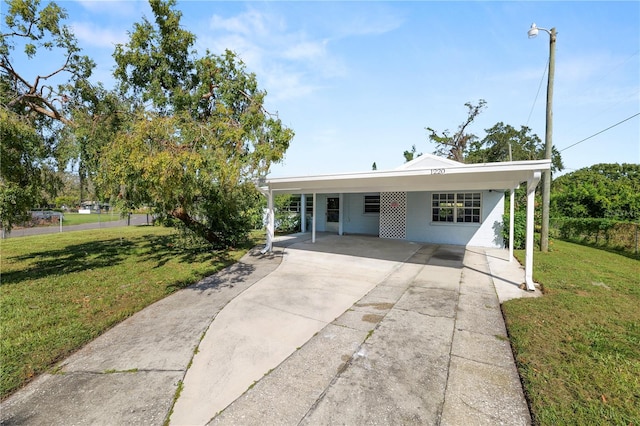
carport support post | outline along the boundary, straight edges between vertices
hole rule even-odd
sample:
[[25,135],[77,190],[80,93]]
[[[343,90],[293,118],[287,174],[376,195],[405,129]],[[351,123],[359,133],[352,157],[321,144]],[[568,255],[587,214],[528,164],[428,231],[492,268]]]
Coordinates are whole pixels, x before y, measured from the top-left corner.
[[313,202],[312,209],[312,243],[315,243],[316,239],[316,200],[316,193],[313,193],[312,204]]
[[338,233],[341,237],[343,234],[343,228],[344,208],[344,204],[343,200],[344,198],[342,193],[340,193],[339,196],[339,216]]
[[267,236],[266,234],[267,239],[265,248],[265,252],[271,252],[272,250],[274,235],[275,228],[274,207],[273,190],[268,190],[267,200],[268,204],[267,209]]
[[306,232],[306,196],[305,194],[301,194],[300,208],[301,228],[301,232],[304,233]]
[[533,254],[534,232],[534,213],[535,193],[535,189],[540,179],[541,174],[539,171],[534,173],[533,179],[527,182],[527,195],[526,218],[526,234],[525,257],[525,279],[526,289],[533,292],[535,289],[534,283],[532,278],[533,268]]
[[509,262],[512,262],[513,258],[514,233],[514,212],[515,190],[513,187],[510,191],[510,202],[509,225]]

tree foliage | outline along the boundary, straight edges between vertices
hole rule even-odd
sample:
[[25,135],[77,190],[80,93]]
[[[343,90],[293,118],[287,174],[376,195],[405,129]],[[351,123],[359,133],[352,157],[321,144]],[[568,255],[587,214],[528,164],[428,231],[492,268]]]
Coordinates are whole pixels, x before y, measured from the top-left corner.
[[[40,115],[66,124],[71,123],[66,115],[69,105],[73,100],[68,97],[68,93],[75,84],[83,84],[91,74],[94,64],[87,56],[80,55],[80,49],[70,28],[61,22],[68,17],[67,13],[54,2],[50,2],[39,10],[40,0],[7,0],[8,9],[5,19],[6,30],[0,36],[0,67],[7,92],[6,107],[24,115]],[[50,69],[38,70],[33,79],[29,79],[25,70],[17,70],[11,54],[18,47],[22,47],[22,52],[27,59],[32,59],[38,54],[52,52],[60,55],[59,62],[52,62]],[[62,82],[58,84],[52,83],[61,78]]]
[[251,227],[257,192],[252,180],[264,177],[273,163],[281,160],[294,134],[282,124],[277,115],[269,113],[264,106],[265,91],[258,89],[256,75],[247,72],[243,63],[233,52],[227,51],[222,55],[215,55],[207,51],[202,57],[194,50],[195,36],[180,26],[181,13],[174,9],[175,1],[150,0],[150,4],[155,18],[154,22],[144,19],[135,25],[128,43],[117,46],[114,56],[117,65],[114,74],[119,81],[121,92],[132,99],[133,118],[108,146],[102,157],[99,187],[126,208],[151,205],[157,213],[171,217],[215,246],[234,244]]
[[[63,22],[68,16],[55,2],[49,2],[42,8],[39,0],[8,0],[6,4],[6,11],[0,39],[0,131],[2,162],[0,180],[0,214],[3,229],[10,229],[16,223],[24,219],[29,209],[41,203],[45,197],[53,196],[60,183],[56,173],[64,159],[61,155],[58,135],[63,127],[72,123],[70,112],[76,103],[70,94],[79,87],[85,85],[94,65],[88,57],[82,56],[76,40],[71,31]],[[37,55],[49,58],[50,69],[30,69],[28,64]],[[23,68],[19,70],[19,62]]]
[[[499,162],[512,160],[519,161],[543,159],[545,154],[544,144],[537,135],[531,133],[531,129],[522,125],[519,130],[510,125],[500,122],[485,130],[486,134],[482,140],[474,140],[469,147],[466,158],[466,163],[478,163]],[[526,186],[521,186],[515,193],[514,228],[514,248],[523,248],[526,225]],[[564,166],[559,152],[553,148],[552,171],[562,170]],[[534,213],[534,220],[539,223],[541,219],[539,210]],[[503,237],[507,244],[509,229],[505,227]],[[504,216],[505,223],[509,223],[509,216]],[[541,189],[541,184],[537,187]]]
[[[489,129],[485,129],[486,135],[482,140],[473,142],[470,147],[466,160],[469,163],[479,163],[509,161],[537,160],[544,159],[545,153],[545,148],[544,144],[536,134],[532,134],[530,128],[526,126],[521,126],[519,130],[510,125],[499,122]],[[559,171],[564,168],[560,153],[553,147],[552,158],[552,171]]]
[[622,220],[640,220],[640,165],[627,163],[621,164],[597,164],[562,176],[552,181],[550,203],[552,215],[575,218],[604,218]]
[[405,163],[411,161],[416,158],[420,157],[423,153],[417,153],[417,150],[415,144],[413,144],[411,150],[405,150],[403,154],[405,161]]
[[460,162],[464,162],[467,151],[471,143],[477,140],[477,136],[468,132],[468,127],[487,105],[485,99],[481,99],[475,105],[470,102],[465,103],[467,110],[467,117],[463,123],[461,123],[456,132],[451,136],[449,130],[445,130],[440,133],[429,127],[425,128],[429,133],[428,137],[430,141],[436,144],[436,150],[432,153]]

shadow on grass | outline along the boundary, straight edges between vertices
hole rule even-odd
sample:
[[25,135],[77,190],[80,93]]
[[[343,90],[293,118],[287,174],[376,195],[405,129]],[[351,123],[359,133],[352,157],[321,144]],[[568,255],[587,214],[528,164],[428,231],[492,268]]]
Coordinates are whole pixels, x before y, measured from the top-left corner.
[[63,275],[91,269],[96,269],[114,265],[121,262],[125,257],[129,255],[135,247],[135,243],[127,239],[114,238],[109,240],[89,242],[71,245],[56,250],[34,251],[26,255],[12,257],[8,259],[18,262],[26,262],[31,261],[29,266],[17,271],[3,272],[1,285],[16,284],[26,280],[33,280],[53,275]]
[[581,245],[596,249],[601,250],[626,257],[635,260],[640,260],[640,253],[633,253],[626,249],[606,246],[592,242],[582,239],[565,239],[557,238],[563,241]]
[[[88,270],[110,267],[121,263],[131,256],[137,256],[141,262],[151,261],[156,264],[152,268],[159,268],[163,266],[170,260],[182,263],[200,263],[210,261],[212,270],[216,270],[235,262],[228,250],[211,251],[179,249],[175,247],[175,240],[172,235],[165,236],[149,236],[133,238],[115,238],[69,245],[62,248],[51,250],[34,251],[24,255],[11,257],[6,259],[17,262],[28,262],[28,266],[16,271],[2,272],[1,285],[17,284],[29,280],[34,280],[50,276],[71,274]],[[174,283],[171,288],[182,288],[194,283],[192,282]]]

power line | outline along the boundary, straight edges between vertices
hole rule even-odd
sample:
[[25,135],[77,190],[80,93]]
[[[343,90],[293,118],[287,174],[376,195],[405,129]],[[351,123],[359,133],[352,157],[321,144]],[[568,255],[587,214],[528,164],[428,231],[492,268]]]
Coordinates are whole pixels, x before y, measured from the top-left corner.
[[613,125],[594,134],[573,144],[566,147],[558,151],[560,152],[564,151],[583,142],[596,136],[617,126],[639,115],[640,115],[640,112],[639,112]]
[[545,74],[546,75],[549,63],[549,61],[547,61],[545,68],[543,71],[537,92],[532,106],[525,126],[529,127],[528,126],[529,122],[538,98],[542,85],[544,78]]

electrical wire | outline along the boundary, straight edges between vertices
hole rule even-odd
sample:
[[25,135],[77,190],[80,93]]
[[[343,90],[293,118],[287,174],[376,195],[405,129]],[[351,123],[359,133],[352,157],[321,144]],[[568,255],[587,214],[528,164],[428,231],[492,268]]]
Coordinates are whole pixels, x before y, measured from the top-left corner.
[[547,61],[545,68],[543,71],[537,92],[532,106],[525,126],[528,127],[529,122],[538,98],[544,79],[544,77],[547,73],[547,72],[549,65],[549,61]]
[[577,142],[564,148],[559,150],[559,152],[562,152],[581,143],[609,130],[635,117],[639,115],[640,115],[640,112],[639,112],[623,120],[622,120],[615,124],[592,135]]

